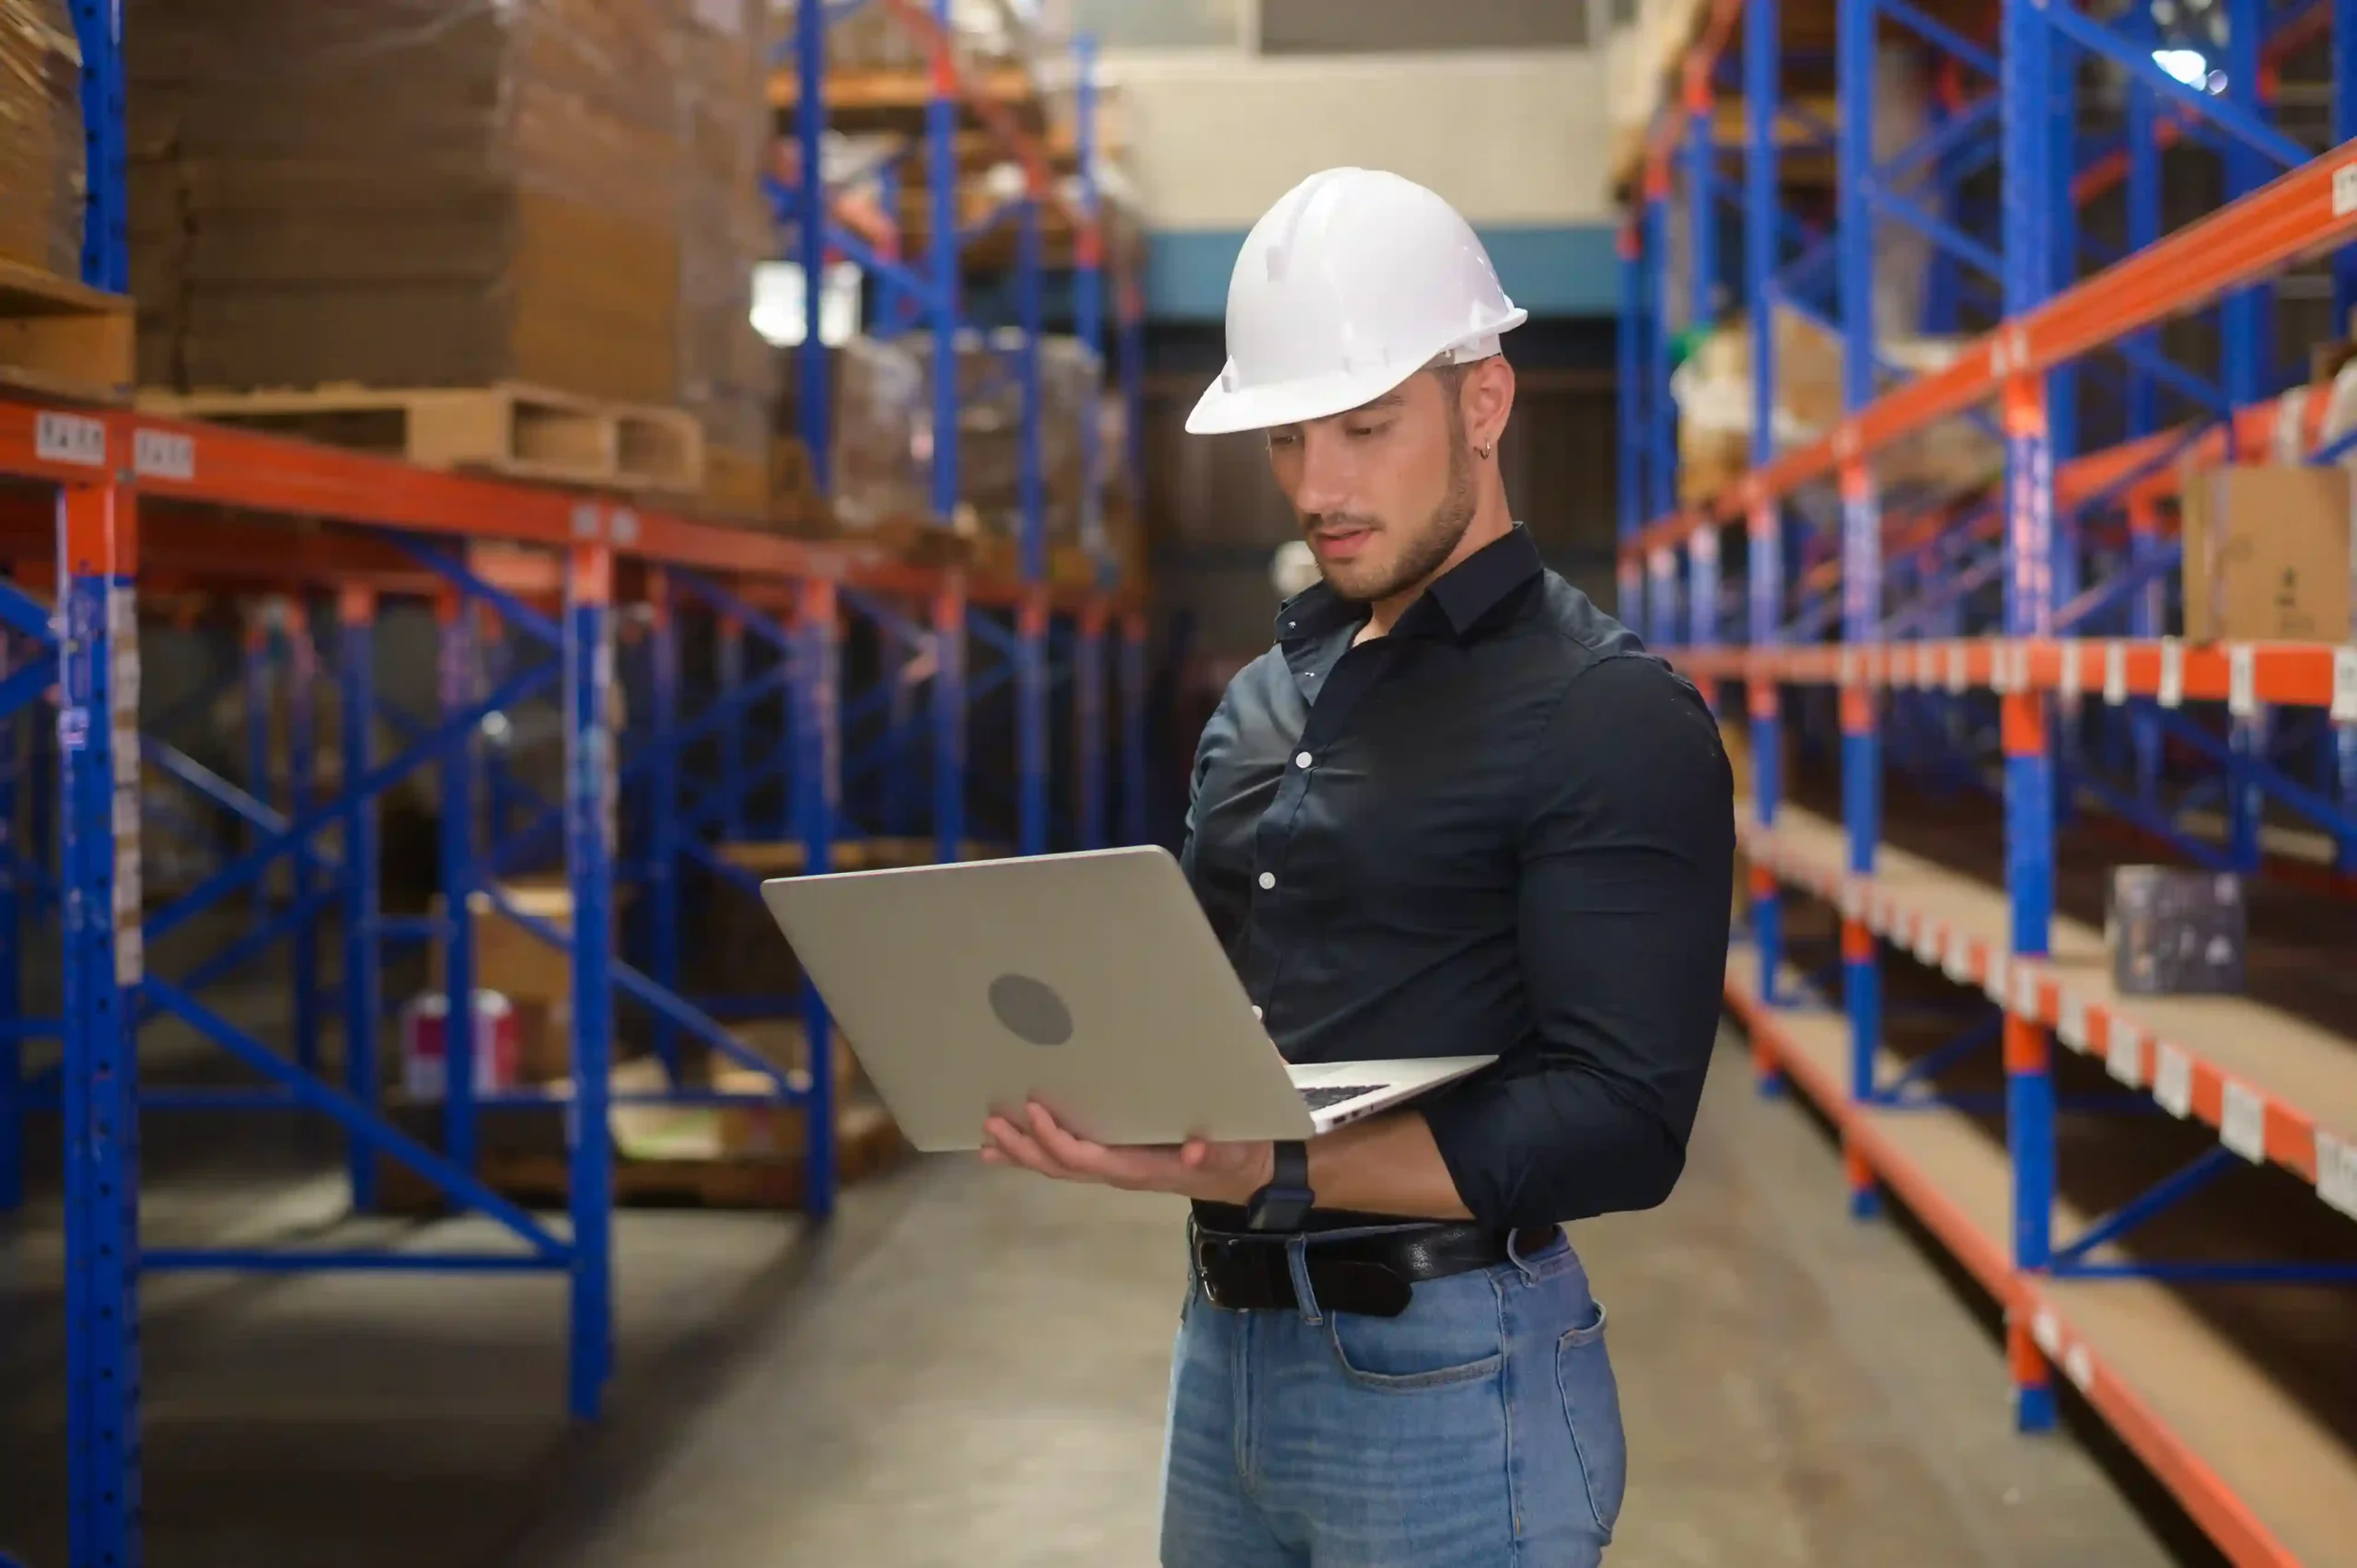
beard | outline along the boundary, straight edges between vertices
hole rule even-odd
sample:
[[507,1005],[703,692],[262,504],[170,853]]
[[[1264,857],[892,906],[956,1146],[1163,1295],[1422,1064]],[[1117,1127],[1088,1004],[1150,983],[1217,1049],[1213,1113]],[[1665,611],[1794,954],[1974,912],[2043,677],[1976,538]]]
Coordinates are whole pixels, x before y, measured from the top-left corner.
[[[1447,487],[1440,502],[1422,524],[1405,534],[1399,555],[1390,563],[1359,561],[1318,564],[1329,586],[1344,599],[1373,604],[1398,597],[1434,576],[1461,542],[1475,515],[1476,502],[1469,448],[1459,427],[1452,430]],[[1311,517],[1313,528],[1321,518]],[[1460,423],[1452,416],[1452,427]]]

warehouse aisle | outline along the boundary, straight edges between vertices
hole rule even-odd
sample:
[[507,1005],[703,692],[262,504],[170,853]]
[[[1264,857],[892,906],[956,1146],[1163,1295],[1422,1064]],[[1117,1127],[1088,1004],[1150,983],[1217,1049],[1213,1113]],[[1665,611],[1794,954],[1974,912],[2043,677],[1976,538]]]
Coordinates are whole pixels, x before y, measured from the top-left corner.
[[[149,1560],[183,1568],[335,1562],[338,1568],[1073,1568],[1149,1563],[1167,1356],[1182,1284],[1176,1204],[1065,1189],[945,1160],[857,1191],[822,1240],[768,1215],[624,1214],[621,1232],[621,1367],[610,1423],[576,1432],[562,1422],[563,1298],[545,1281],[367,1277],[153,1281],[147,1336]],[[1719,1061],[1688,1179],[1665,1211],[1579,1227],[1576,1236],[1612,1313],[1636,1468],[1611,1568],[2153,1568],[2170,1561],[2083,1451],[2009,1433],[1999,1351],[1898,1231],[1843,1217],[1835,1156],[1797,1109],[1756,1101],[1732,1046]],[[55,1372],[51,1232],[34,1226],[0,1243],[0,1541],[38,1568],[62,1562],[62,1391]],[[146,1225],[159,1236],[235,1221],[244,1235],[300,1233],[337,1202],[331,1179],[289,1189],[284,1172],[240,1166],[153,1182]],[[151,1164],[182,1165],[173,1123],[157,1122]],[[410,1237],[416,1246],[455,1241],[446,1225]]]

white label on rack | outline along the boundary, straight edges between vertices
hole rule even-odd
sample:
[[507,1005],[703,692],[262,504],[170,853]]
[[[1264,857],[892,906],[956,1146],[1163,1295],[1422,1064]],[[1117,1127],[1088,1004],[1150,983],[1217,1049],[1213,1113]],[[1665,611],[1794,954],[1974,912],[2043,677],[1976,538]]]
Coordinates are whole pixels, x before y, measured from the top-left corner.
[[2115,1013],[2109,1016],[2105,1060],[2107,1071],[2112,1078],[2132,1088],[2143,1086],[2143,1031],[2132,1022]]
[[2235,718],[2249,718],[2256,715],[2258,707],[2256,691],[2255,650],[2247,645],[2232,645],[2228,650],[2229,670],[2228,711]]
[[1968,650],[1962,643],[1950,645],[1948,649],[1947,687],[1952,693],[1961,693],[1967,690],[1968,682]]
[[2330,716],[2335,723],[2357,724],[2357,645],[2336,649],[2333,691],[2330,707]]
[[36,414],[35,455],[43,461],[67,463],[79,466],[104,467],[107,455],[106,426],[102,421],[86,416],[44,410]]
[[1930,921],[1924,920],[1919,923],[1914,943],[1914,951],[1919,960],[1928,965],[1939,963],[1940,956],[1939,932]]
[[618,508],[610,514],[611,538],[614,543],[627,547],[636,544],[639,534],[639,519],[634,511],[627,508]]
[[2050,1308],[2041,1306],[2037,1310],[2033,1318],[2031,1331],[2034,1342],[2050,1358],[2060,1355],[2062,1346],[2060,1320]]
[[2083,1054],[2089,1050],[2087,1010],[2085,1001],[2074,993],[2065,991],[2059,995],[2057,1036],[2067,1048]]
[[2004,953],[1993,950],[1989,953],[1984,968],[1983,988],[1990,1000],[2002,1008],[2007,1005],[2009,993],[2010,960]]
[[2315,1135],[2317,1195],[2326,1204],[2347,1215],[2357,1218],[2357,1148],[2320,1130]]
[[119,988],[137,986],[144,977],[144,930],[137,918],[123,921],[118,927],[115,938],[116,983]]
[[1968,983],[1970,978],[1967,944],[1959,934],[1949,931],[1943,934],[1942,949],[1942,968],[1948,978],[1960,983]]
[[2332,216],[2337,219],[2357,211],[2357,159],[2336,168],[2331,178]]
[[1840,904],[1844,919],[1854,923],[1864,921],[1866,905],[1866,889],[1863,883],[1846,879],[1840,886]]
[[1918,689],[1927,689],[1933,685],[1934,677],[1933,653],[1929,646],[1918,645],[1910,652],[1912,684]]
[[2178,707],[2183,701],[2183,645],[2177,638],[2162,638],[2160,648],[2161,664],[2158,686],[2158,702],[2162,707],[2173,709]]
[[2074,1387],[2084,1395],[2091,1389],[2095,1377],[2095,1369],[2091,1355],[2084,1344],[2074,1342],[2069,1346],[2062,1359],[2062,1370]]
[[195,477],[195,444],[192,437],[185,434],[142,428],[134,433],[134,469],[138,476],[192,482]]
[[2265,1162],[2265,1100],[2258,1093],[2230,1078],[2223,1082],[2219,1140],[2225,1147],[2253,1164]]
[[1998,694],[2006,694],[2015,690],[2011,664],[2012,645],[2001,643],[1994,645],[1991,651],[1990,690]]
[[2124,645],[2119,642],[2109,642],[2105,647],[2104,702],[2114,706],[2123,704],[2127,699],[2126,652]]
[[1839,656],[1838,684],[1845,689],[1859,684],[1859,662],[1856,651],[1845,645]]
[[2067,702],[2073,701],[2080,696],[2082,689],[2079,649],[2075,643],[2064,643],[2062,646],[2058,685],[2061,695]]
[[2179,1049],[2166,1043],[2158,1045],[2153,1086],[2154,1098],[2170,1114],[2181,1119],[2190,1116],[2192,1103],[2192,1078],[2190,1059]]
[[2040,971],[2036,966],[2026,964],[2014,970],[2012,979],[2012,1009],[2016,1015],[2026,1018],[2037,1019],[2041,1016],[2040,999]]

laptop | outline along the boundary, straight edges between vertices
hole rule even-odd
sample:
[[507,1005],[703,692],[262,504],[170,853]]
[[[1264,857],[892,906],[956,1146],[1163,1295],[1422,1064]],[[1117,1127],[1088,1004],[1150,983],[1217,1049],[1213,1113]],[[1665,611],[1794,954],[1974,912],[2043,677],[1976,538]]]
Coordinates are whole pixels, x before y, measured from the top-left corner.
[[1303,1139],[1388,1109],[1493,1063],[1494,1055],[1290,1065],[1269,1037],[1174,856],[1156,846],[772,878],[761,884],[766,903],[904,1136],[923,1152],[978,1150],[986,1115],[1016,1111],[1035,1098],[1075,1134],[1106,1145],[1175,1144],[1195,1134],[1217,1140]]

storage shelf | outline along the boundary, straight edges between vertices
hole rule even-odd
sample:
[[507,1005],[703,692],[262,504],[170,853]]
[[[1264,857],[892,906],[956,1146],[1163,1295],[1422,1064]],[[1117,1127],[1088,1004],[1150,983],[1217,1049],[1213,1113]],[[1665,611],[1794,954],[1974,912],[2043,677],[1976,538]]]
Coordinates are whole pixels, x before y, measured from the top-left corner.
[[[1845,1092],[1851,1050],[1847,1022],[1839,1013],[1760,1005],[1741,953],[1726,978],[1727,1002],[1782,1071],[1840,1129],[1845,1141],[2035,1342],[2241,1568],[2328,1568],[2357,1562],[2357,1542],[2346,1522],[2357,1515],[2357,1453],[2277,1385],[2269,1373],[2170,1287],[2136,1279],[2057,1280],[2014,1270],[2007,1255],[2013,1187],[2005,1152],[1960,1114],[1942,1109],[1884,1109],[1854,1106]],[[2347,1293],[2320,1287],[2269,1287],[2278,1311],[2340,1313]],[[2060,1203],[2057,1216],[2076,1228],[2093,1218]],[[1800,984],[1800,976],[1785,972],[1786,995]]]

